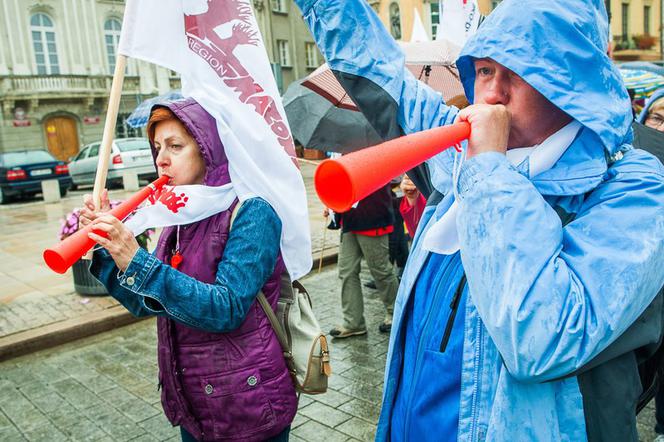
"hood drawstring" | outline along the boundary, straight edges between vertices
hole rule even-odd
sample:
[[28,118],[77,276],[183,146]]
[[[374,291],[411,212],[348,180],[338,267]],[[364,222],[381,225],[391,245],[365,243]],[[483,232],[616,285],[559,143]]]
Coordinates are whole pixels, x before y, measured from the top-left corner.
[[180,253],[180,245],[179,238],[180,230],[180,226],[178,225],[176,229],[176,245],[174,250],[173,255],[170,260],[170,266],[177,270],[180,264],[182,263],[183,259],[182,255]]

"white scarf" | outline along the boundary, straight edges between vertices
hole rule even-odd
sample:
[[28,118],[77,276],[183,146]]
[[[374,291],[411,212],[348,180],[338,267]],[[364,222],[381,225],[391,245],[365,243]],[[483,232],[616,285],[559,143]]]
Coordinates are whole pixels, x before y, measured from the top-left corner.
[[151,200],[152,204],[147,205],[137,210],[135,214],[126,221],[125,225],[136,235],[145,231],[146,229],[178,225],[184,225],[200,221],[228,209],[237,197],[233,184],[231,183],[221,186],[188,185],[176,186],[164,186]]
[[[515,166],[521,165],[524,161],[528,160],[527,175],[530,179],[552,168],[571,144],[582,126],[578,121],[574,120],[552,135],[540,144],[532,147],[511,149],[506,152],[506,157]],[[422,246],[425,250],[435,253],[449,255],[457,252],[460,248],[457,225],[458,219],[458,202],[455,200],[446,212],[433,224],[424,237]],[[457,189],[457,175],[453,180],[453,188]]]

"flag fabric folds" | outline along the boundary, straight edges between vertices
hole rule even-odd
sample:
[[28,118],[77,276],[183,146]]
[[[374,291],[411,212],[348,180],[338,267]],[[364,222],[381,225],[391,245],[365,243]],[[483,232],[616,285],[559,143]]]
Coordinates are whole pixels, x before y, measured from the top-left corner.
[[122,32],[118,52],[127,56],[145,60],[178,72],[181,76],[183,96],[195,98],[216,120],[219,134],[225,149],[234,190],[241,202],[257,195],[269,202],[282,221],[281,253],[292,279],[303,277],[311,268],[311,245],[305,187],[296,163],[293,141],[262,39],[248,0],[127,0]]
[[475,33],[478,28],[481,14],[476,0],[440,0],[442,14],[436,37],[437,40],[445,39],[450,41],[461,47],[463,47],[467,39]]

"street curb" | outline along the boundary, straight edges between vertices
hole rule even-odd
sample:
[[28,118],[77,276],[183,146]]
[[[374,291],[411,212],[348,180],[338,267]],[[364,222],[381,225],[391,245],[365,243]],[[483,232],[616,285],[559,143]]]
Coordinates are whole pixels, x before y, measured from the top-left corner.
[[[136,318],[122,306],[118,305],[107,309],[59,322],[39,327],[0,338],[0,362],[31,353],[53,347],[79,339],[115,329],[147,318]],[[338,252],[323,255],[323,266],[327,266],[337,262]],[[314,264],[311,273],[317,271],[320,257],[320,251],[317,258],[313,257]]]
[[82,316],[28,330],[0,338],[0,362],[16,357],[52,347],[81,338],[103,332],[135,322],[144,318],[137,318],[132,315],[122,306],[118,305],[107,309]]

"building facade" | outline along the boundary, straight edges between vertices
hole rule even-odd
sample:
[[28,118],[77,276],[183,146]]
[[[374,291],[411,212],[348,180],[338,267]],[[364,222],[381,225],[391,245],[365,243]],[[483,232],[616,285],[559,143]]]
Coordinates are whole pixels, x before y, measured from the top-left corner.
[[613,36],[613,40],[617,50],[626,49],[635,49],[656,51],[661,57],[662,13],[662,0],[604,0],[611,19],[611,29]]
[[[662,44],[663,6],[662,0],[604,0],[610,18],[611,32],[616,50],[632,49],[652,52],[656,58],[663,59]],[[479,8],[485,15],[491,12],[502,0],[478,0]]]
[[[46,148],[58,159],[66,160],[76,154],[82,146],[101,139],[124,10],[124,0],[0,0],[0,152],[21,149]],[[251,0],[279,86],[282,91],[294,80],[304,76],[318,67],[322,59],[310,34],[292,0]],[[125,120],[136,106],[144,100],[180,87],[180,80],[176,73],[138,60],[129,59],[126,72],[115,137],[137,136],[143,133],[127,126]]]
[[[66,160],[77,153],[82,145],[101,139],[111,82],[116,60],[124,7],[124,1],[114,0],[0,0],[0,109],[0,151],[36,148],[46,148],[58,159]],[[136,60],[129,60],[124,83],[116,134],[119,138],[141,134],[123,124],[126,117],[143,99],[167,91],[180,83],[170,71]]]
[[[605,4],[611,20],[611,31],[614,44],[617,50],[626,49],[633,49],[652,52],[656,58],[664,59],[662,48],[663,0],[605,0]],[[438,18],[441,12],[438,0],[428,0],[428,7],[430,20],[429,24],[434,28],[433,34],[435,35],[435,27],[438,22]],[[479,9],[483,15],[487,15],[500,4],[503,0],[478,0]]]
[[319,52],[313,38],[303,20],[300,11],[292,0],[252,0],[252,5],[268,54],[279,89],[283,93],[290,83],[309,74],[325,61]]

